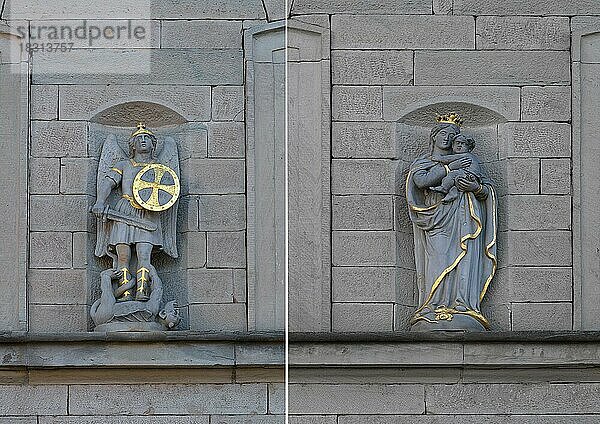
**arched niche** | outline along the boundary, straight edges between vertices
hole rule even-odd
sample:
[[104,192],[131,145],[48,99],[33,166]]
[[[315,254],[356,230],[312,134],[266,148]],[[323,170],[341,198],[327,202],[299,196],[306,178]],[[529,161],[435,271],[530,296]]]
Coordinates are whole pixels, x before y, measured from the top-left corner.
[[[91,198],[90,204],[94,201],[95,195],[98,163],[104,142],[109,135],[113,134],[118,138],[125,140],[129,138],[133,129],[138,122],[143,122],[156,134],[157,138],[172,137],[178,145],[181,173],[181,193],[178,205],[177,245],[179,254],[179,258],[172,258],[160,252],[153,256],[153,261],[164,283],[164,300],[176,300],[180,308],[183,319],[179,329],[188,329],[190,325],[187,268],[192,259],[193,250],[188,248],[189,238],[199,229],[189,222],[189,205],[195,198],[190,192],[190,180],[193,169],[192,161],[199,158],[205,158],[207,150],[207,128],[205,124],[197,122],[188,122],[182,115],[157,101],[136,101],[112,105],[97,111],[89,120],[87,131],[88,159],[80,163],[86,167],[87,191]],[[107,258],[99,259],[93,255],[96,241],[96,220],[91,218],[85,243],[86,249],[88,291],[88,305],[99,297],[99,273],[112,265]]]
[[[425,104],[416,102],[412,105],[416,108],[404,110],[404,114],[397,119],[395,133],[397,166],[396,171],[395,212],[395,226],[397,245],[396,270],[396,297],[395,330],[407,330],[409,321],[417,306],[416,277],[414,259],[414,244],[412,224],[409,217],[405,193],[408,172],[413,159],[430,150],[430,133],[437,115],[456,111],[464,120],[461,131],[474,137],[476,144],[474,152],[482,162],[487,173],[494,182],[499,199],[499,208],[503,208],[503,199],[509,192],[506,181],[508,159],[503,157],[502,127],[509,124],[507,117],[495,108],[453,99],[446,99],[438,102]],[[482,306],[484,312],[496,330],[510,330],[509,300],[507,296],[503,273],[498,271]],[[505,266],[502,260],[502,248],[499,235],[499,269]],[[501,222],[498,231],[506,231]]]

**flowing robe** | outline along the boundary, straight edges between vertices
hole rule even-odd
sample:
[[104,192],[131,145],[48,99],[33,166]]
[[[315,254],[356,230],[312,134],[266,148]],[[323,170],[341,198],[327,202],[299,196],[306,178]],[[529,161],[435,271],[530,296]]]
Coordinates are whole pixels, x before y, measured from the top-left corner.
[[[414,183],[414,176],[418,174],[426,174],[438,164],[425,155],[416,159],[412,164],[407,178],[406,191],[410,217],[413,224],[417,281],[419,293],[419,306],[413,318],[412,323],[422,320],[433,322],[441,320],[451,320],[454,314],[469,315],[481,323],[485,328],[489,328],[489,323],[480,311],[480,304],[496,271],[496,195],[490,180],[485,175],[481,182],[487,190],[487,195],[483,194],[476,195],[471,192],[459,192],[458,198],[447,204],[441,202],[444,195],[425,188],[421,189]],[[430,186],[439,185],[441,179]]]

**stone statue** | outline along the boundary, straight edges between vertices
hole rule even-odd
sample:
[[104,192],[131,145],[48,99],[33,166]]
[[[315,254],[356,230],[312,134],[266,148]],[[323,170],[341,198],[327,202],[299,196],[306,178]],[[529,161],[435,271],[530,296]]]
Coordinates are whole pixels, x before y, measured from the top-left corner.
[[97,326],[95,331],[136,331],[170,329],[175,327],[180,321],[174,302],[169,302],[161,312],[163,287],[161,279],[151,261],[153,252],[160,250],[174,258],[178,257],[176,242],[177,202],[180,193],[178,149],[175,141],[167,137],[160,140],[141,123],[127,140],[119,141],[111,134],[103,144],[97,175],[97,198],[91,212],[98,218],[97,242],[95,252],[97,257],[109,256],[112,260],[112,269],[101,272],[101,297],[91,307],[91,317]]
[[411,164],[406,184],[406,193],[410,217],[413,224],[419,306],[411,320],[412,331],[451,330],[482,331],[489,328],[489,322],[481,312],[480,305],[496,271],[496,235],[497,231],[496,204],[496,195],[492,182],[486,175],[477,157],[472,152],[476,141],[460,132],[461,118],[453,112],[439,117],[431,132],[431,151],[420,156]]

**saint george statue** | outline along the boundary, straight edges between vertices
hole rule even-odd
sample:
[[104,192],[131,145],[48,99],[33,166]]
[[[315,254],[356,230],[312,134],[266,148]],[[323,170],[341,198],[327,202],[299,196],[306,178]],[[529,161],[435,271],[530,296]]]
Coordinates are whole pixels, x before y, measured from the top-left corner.
[[461,119],[455,112],[437,117],[437,123],[431,131],[431,151],[417,158],[411,165],[406,182],[406,193],[414,234],[415,256],[419,305],[411,321],[413,331],[452,330],[482,331],[489,328],[489,322],[481,312],[480,306],[496,271],[496,237],[497,229],[496,206],[496,194],[491,181],[486,175],[478,159],[471,151],[476,144],[472,138],[460,133]]
[[[163,292],[161,279],[151,261],[152,253],[159,250],[174,258],[178,257],[176,242],[177,202],[180,193],[178,149],[175,141],[168,137],[161,141],[143,124],[139,124],[128,140],[119,142],[115,136],[109,136],[103,146],[98,169],[96,202],[91,211],[98,219],[97,241],[95,252],[97,257],[110,256],[114,266],[101,274],[102,297],[91,307],[91,317],[101,330],[113,328],[131,329],[127,326],[114,323],[132,322],[158,324],[154,321],[168,314],[166,310],[159,312]],[[137,328],[159,329],[158,325],[137,325]],[[179,321],[178,317],[166,325],[167,329],[175,326]],[[171,301],[167,309],[174,310],[175,306]]]

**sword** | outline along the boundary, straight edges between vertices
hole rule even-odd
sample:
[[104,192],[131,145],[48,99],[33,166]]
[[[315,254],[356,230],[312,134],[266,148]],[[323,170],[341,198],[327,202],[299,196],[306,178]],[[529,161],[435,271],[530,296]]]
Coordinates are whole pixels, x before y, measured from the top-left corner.
[[109,206],[106,206],[103,212],[102,217],[103,221],[110,220],[120,222],[140,228],[149,231],[155,231],[159,228],[157,226],[154,222],[144,219],[135,217],[125,214],[119,212],[109,208]]

